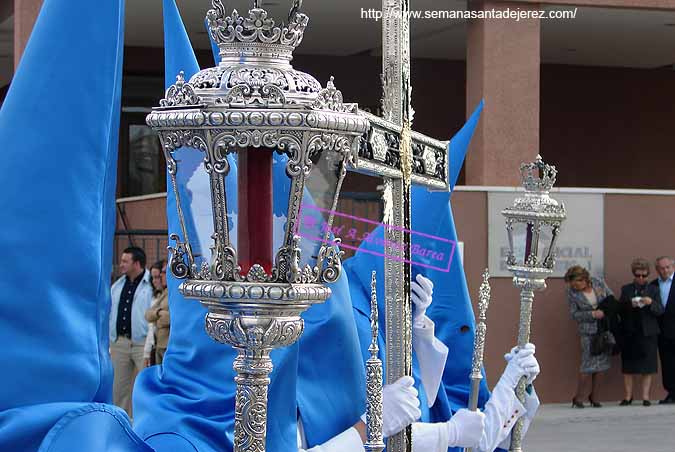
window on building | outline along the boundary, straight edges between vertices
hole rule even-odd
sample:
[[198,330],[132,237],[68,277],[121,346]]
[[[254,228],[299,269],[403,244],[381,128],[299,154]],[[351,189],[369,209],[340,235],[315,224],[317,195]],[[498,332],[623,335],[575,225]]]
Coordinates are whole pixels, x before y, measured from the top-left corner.
[[120,151],[118,169],[118,197],[136,196],[166,192],[166,172],[165,161],[158,136],[154,131],[145,124],[145,113],[123,113],[120,131]]

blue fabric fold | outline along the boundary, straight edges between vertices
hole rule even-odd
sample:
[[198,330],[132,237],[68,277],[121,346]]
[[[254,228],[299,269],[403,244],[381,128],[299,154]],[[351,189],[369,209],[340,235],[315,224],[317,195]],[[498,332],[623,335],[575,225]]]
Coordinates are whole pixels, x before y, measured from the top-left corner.
[[[421,272],[434,281],[434,301],[426,314],[436,323],[436,337],[450,347],[450,355],[443,376],[443,384],[452,412],[467,406],[470,386],[468,376],[470,372],[473,347],[475,321],[463,266],[459,255],[456,251],[452,258],[448,272],[429,271],[425,269]],[[457,242],[458,240],[450,200],[451,193],[429,193],[420,195],[419,206],[422,211],[437,211],[437,217],[428,222],[424,222],[424,216],[420,215],[417,223],[413,220],[413,230],[419,230]],[[472,114],[465,125],[452,139],[449,145],[450,159],[449,184],[454,188],[474,131],[479,119],[484,104],[482,100]],[[479,406],[483,406],[489,396],[485,379],[483,378],[479,400]]]
[[153,450],[133,432],[126,413],[118,407],[107,404],[91,403],[74,409],[70,411],[60,419],[48,433],[42,443],[38,452],[68,452],[76,450],[116,452],[153,452]]
[[0,204],[5,220],[0,233],[0,246],[9,265],[0,273],[0,338],[7,346],[0,351],[1,361],[12,365],[0,377],[0,450],[37,450],[48,431],[66,414],[92,402],[110,402],[112,390],[112,371],[108,351],[109,288],[112,259],[112,239],[115,223],[114,197],[115,193],[117,145],[120,109],[124,14],[124,2],[119,0],[105,2],[45,0],[0,113],[0,139],[3,145]]

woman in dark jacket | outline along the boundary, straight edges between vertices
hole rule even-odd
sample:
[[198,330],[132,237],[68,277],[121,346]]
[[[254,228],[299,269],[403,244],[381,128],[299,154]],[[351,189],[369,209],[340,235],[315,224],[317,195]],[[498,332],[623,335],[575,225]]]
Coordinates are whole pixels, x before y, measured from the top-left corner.
[[592,338],[598,331],[597,320],[605,319],[605,314],[599,305],[613,294],[604,281],[591,277],[586,269],[578,265],[569,268],[565,275],[565,281],[568,285],[568,292],[567,292],[571,318],[577,322],[581,345],[581,363],[577,389],[572,401],[572,406],[578,408],[584,408],[582,398],[588,385],[589,380],[591,380],[591,389],[588,399],[592,407],[601,407],[600,403],[594,400],[593,395],[597,393],[601,375],[610,368],[610,351],[595,355],[591,354],[591,344]]
[[648,279],[650,268],[648,261],[639,257],[631,263],[631,268],[635,281],[622,287],[620,299],[621,327],[623,343],[622,350],[622,372],[624,376],[624,399],[619,405],[626,406],[632,403],[633,381],[634,375],[642,375],[642,397],[644,406],[650,406],[650,392],[652,377],[657,371],[657,350],[659,327],[657,317],[663,314],[664,310],[658,288],[648,284]]

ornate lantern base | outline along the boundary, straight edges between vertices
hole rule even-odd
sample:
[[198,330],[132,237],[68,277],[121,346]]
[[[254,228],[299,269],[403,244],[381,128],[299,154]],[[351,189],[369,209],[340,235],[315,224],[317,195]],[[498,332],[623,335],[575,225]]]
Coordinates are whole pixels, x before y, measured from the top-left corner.
[[235,452],[254,451],[265,451],[268,387],[270,382],[269,375],[274,367],[269,355],[272,350],[293,344],[304,331],[304,321],[299,315],[312,305],[325,301],[332,294],[329,288],[319,284],[261,283],[189,280],[180,285],[179,291],[187,298],[199,300],[209,311],[205,320],[205,328],[210,337],[219,342],[231,345],[239,352],[233,366],[237,374],[235,381],[237,385],[235,408]]

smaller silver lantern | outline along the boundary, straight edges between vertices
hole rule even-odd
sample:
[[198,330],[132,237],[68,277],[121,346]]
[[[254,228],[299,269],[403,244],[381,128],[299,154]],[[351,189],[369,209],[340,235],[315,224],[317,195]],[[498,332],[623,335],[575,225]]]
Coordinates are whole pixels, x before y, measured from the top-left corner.
[[508,269],[514,274],[514,284],[519,287],[529,286],[536,290],[545,288],[545,279],[553,273],[555,257],[555,247],[561,224],[566,218],[565,206],[549,196],[550,191],[555,183],[557,172],[555,167],[544,163],[539,154],[534,162],[521,165],[521,180],[525,191],[524,195],[515,199],[513,206],[503,209],[502,214],[506,219],[509,247],[507,262]]
[[[506,219],[509,247],[507,262],[508,269],[514,274],[513,281],[516,288],[521,289],[518,344],[521,348],[530,341],[532,305],[535,291],[546,289],[546,278],[552,275],[555,264],[555,248],[561,225],[566,217],[565,206],[549,196],[550,191],[555,183],[557,172],[555,167],[544,163],[539,154],[533,163],[521,164],[521,180],[525,191],[524,195],[516,198],[513,205],[501,211]],[[522,452],[522,440],[523,422],[521,418],[514,426],[510,448],[510,452]],[[524,377],[515,389],[519,400],[524,401],[526,392],[526,381]]]

